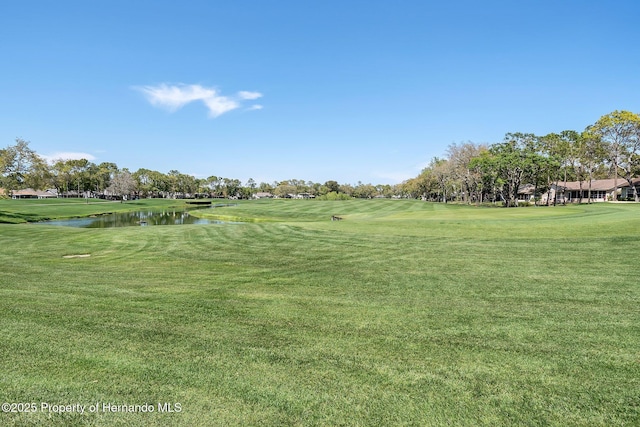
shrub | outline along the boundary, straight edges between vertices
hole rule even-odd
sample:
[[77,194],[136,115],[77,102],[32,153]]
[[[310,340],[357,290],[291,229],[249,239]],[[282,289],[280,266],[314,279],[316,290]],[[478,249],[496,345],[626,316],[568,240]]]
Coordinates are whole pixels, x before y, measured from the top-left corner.
[[352,197],[344,193],[330,192],[326,194],[321,196],[316,197],[316,200],[350,200]]

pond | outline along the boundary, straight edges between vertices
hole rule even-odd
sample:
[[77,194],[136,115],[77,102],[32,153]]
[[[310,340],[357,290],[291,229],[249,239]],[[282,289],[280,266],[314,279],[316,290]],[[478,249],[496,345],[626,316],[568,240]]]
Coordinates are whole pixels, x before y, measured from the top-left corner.
[[134,226],[173,225],[198,224],[217,224],[228,223],[222,221],[199,218],[192,215],[187,211],[182,209],[167,209],[160,211],[154,211],[154,210],[114,213],[97,216],[78,218],[55,220],[37,222],[36,224],[66,226],[84,228],[104,228]]

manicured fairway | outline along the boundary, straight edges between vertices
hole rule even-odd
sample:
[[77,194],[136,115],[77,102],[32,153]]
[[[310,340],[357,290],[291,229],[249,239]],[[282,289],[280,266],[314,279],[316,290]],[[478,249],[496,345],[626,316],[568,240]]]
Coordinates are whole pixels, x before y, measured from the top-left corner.
[[[640,205],[612,204],[542,208],[495,209],[391,200],[322,201],[306,200],[251,201],[198,214],[217,219],[244,221],[238,224],[82,229],[24,224],[0,224],[0,399],[4,402],[35,402],[38,413],[0,413],[0,425],[183,426],[347,425],[486,426],[515,425],[637,426],[640,419],[640,290],[637,256],[640,251]],[[52,217],[51,207],[0,201],[0,213],[11,212],[12,217]],[[100,405],[98,413],[53,415],[41,411],[41,403]],[[103,412],[103,405],[154,405],[154,413]],[[158,404],[179,403],[181,412],[160,413]],[[345,218],[331,222],[331,214]]]

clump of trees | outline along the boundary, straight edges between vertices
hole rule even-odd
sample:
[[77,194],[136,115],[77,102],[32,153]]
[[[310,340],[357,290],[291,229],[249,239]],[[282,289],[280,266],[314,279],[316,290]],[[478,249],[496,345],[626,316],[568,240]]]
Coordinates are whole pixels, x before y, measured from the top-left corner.
[[[420,175],[403,183],[409,195],[427,200],[444,202],[457,201],[468,203],[480,203],[485,202],[502,203],[508,207],[517,206],[518,190],[525,184],[532,184],[534,195],[539,196],[561,182],[575,181],[589,185],[593,179],[610,178],[625,180],[633,190],[635,201],[639,201],[639,196],[632,180],[640,173],[640,115],[627,111],[615,111],[604,116],[581,132],[570,130],[540,136],[529,133],[507,133],[502,142],[486,145],[470,143],[454,144],[449,147],[446,158],[434,158]],[[547,203],[551,203],[551,198],[547,197]]]

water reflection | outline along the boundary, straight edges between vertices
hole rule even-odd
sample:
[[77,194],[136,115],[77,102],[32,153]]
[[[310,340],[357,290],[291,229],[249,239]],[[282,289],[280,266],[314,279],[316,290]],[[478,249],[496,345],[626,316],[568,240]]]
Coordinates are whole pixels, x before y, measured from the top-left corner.
[[140,211],[119,213],[115,213],[93,217],[46,221],[40,222],[38,224],[66,226],[85,228],[104,228],[134,226],[167,225],[206,224],[219,224],[224,222],[222,221],[204,219],[195,217],[185,210],[174,210],[168,209],[160,211]]

